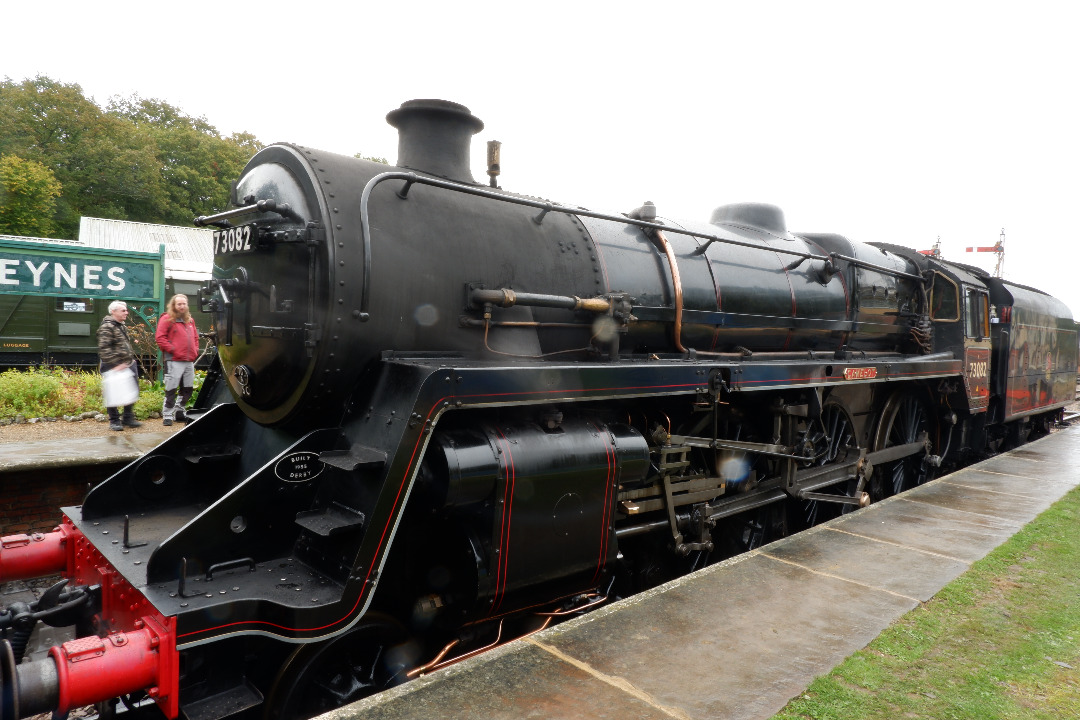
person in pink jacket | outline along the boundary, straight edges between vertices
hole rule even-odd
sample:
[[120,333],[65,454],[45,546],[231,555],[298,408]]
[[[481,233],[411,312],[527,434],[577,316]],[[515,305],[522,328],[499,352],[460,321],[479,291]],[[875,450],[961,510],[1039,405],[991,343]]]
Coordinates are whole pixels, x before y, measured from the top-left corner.
[[159,319],[155,334],[156,342],[164,354],[165,370],[165,397],[162,412],[164,426],[171,426],[174,421],[187,422],[184,407],[192,395],[194,383],[194,363],[199,353],[199,338],[197,329],[189,311],[187,295],[177,294],[169,300],[166,311]]

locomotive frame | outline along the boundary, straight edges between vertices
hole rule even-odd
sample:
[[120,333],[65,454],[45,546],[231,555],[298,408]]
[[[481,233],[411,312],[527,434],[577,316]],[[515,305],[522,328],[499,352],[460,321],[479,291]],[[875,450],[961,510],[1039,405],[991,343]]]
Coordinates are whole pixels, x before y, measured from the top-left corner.
[[[87,702],[146,694],[168,718],[305,717],[470,655],[504,637],[520,635],[924,482],[937,472],[1022,442],[1046,429],[1073,395],[1077,368],[1077,332],[1064,306],[1044,293],[896,246],[858,244],[837,235],[788,233],[779,209],[754,203],[720,207],[707,225],[666,221],[647,203],[624,215],[610,215],[479,187],[467,169],[467,142],[483,125],[461,105],[413,100],[387,117],[401,132],[398,169],[281,144],[259,152],[237,185],[236,209],[200,221],[219,227],[215,278],[200,295],[216,323],[220,362],[206,380],[197,420],[96,488],[47,536],[3,538],[0,579],[63,571],[77,587],[54,590],[38,613],[77,622],[80,639],[55,648],[48,662],[19,666],[0,652],[0,686],[11,689],[0,719]],[[107,689],[91,688],[89,667],[113,678]]]

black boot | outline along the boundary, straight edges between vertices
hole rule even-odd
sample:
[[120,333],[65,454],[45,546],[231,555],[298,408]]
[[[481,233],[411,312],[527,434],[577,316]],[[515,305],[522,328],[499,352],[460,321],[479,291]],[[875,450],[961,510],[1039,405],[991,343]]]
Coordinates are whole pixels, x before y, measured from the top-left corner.
[[122,425],[125,427],[137,428],[142,426],[142,423],[135,418],[133,411],[130,407],[125,409],[122,419]]

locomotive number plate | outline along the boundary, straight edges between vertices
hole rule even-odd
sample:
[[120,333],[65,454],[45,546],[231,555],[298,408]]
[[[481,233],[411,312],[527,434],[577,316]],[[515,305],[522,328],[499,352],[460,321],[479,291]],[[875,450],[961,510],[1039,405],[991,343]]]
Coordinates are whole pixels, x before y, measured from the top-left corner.
[[213,232],[213,246],[215,255],[231,254],[242,252],[248,252],[254,249],[254,241],[256,230],[254,225],[246,225],[225,230],[218,230]]

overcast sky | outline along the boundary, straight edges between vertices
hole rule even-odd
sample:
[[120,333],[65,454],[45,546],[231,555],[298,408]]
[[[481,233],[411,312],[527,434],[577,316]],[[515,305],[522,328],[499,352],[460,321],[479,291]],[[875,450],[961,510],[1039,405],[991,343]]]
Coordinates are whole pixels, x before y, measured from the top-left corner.
[[945,257],[993,269],[995,256],[964,253],[965,246],[991,246],[1005,229],[1005,277],[1058,295],[1080,316],[1080,238],[1074,216],[1080,193],[1079,2],[920,2],[739,1],[702,2],[445,2],[355,3],[347,10],[325,2],[61,2],[5,7],[0,73],[17,81],[40,74],[80,86],[102,106],[113,95],[159,98],[228,132],[250,131],[263,142],[288,141],[326,150],[396,158],[396,134],[384,116],[407,99],[437,97],[466,104],[487,126],[474,140],[474,175],[483,180],[485,141],[502,140],[502,187],[600,211],[626,211],[652,199],[662,215],[676,219],[707,219],[715,206],[738,201],[773,202],[784,209],[790,231],[838,232],[860,241],[884,241],[928,250],[939,236]]

